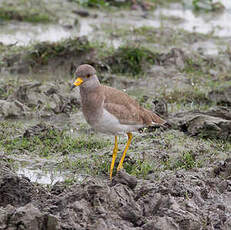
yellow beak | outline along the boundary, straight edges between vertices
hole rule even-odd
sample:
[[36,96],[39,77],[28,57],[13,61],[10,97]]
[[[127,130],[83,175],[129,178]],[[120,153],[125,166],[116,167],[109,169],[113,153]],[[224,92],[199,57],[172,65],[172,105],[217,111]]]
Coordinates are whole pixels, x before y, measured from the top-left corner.
[[74,83],[72,83],[76,86],[78,86],[82,84],[83,82],[82,78],[78,77]]

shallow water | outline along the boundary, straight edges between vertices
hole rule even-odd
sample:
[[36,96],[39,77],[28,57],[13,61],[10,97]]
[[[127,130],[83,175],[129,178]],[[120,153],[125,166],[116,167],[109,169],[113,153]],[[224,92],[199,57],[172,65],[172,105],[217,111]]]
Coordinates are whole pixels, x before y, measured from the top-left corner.
[[19,175],[27,177],[31,182],[35,182],[40,184],[49,185],[53,185],[57,182],[62,182],[69,179],[70,178],[74,179],[73,178],[77,181],[81,182],[84,178],[83,174],[78,173],[74,175],[68,170],[62,170],[55,166],[62,161],[61,157],[60,156],[57,160],[57,157],[46,158],[38,157],[30,157],[26,156],[18,158],[14,156],[9,156],[9,160],[10,159],[17,161],[17,168],[15,172]]
[[[40,41],[58,41],[70,37],[86,35],[92,40],[95,40],[95,32],[98,31],[102,32],[102,38],[97,37],[97,40],[105,40],[104,34],[100,26],[102,23],[111,24],[115,29],[123,25],[130,25],[131,28],[143,26],[150,26],[155,27],[168,26],[176,28],[181,28],[187,31],[204,33],[205,34],[212,33],[217,36],[226,37],[231,36],[231,1],[227,0],[223,2],[226,8],[222,13],[208,13],[194,14],[191,9],[189,9],[178,4],[172,4],[169,9],[164,8],[160,8],[148,13],[139,10],[137,11],[121,11],[113,13],[99,12],[96,10],[97,17],[78,18],[79,22],[78,26],[73,27],[68,29],[68,28],[59,24],[33,24],[22,22],[6,22],[2,23],[0,33],[0,42],[7,44],[28,45],[28,44]],[[109,41],[113,46],[118,47],[122,41],[116,39],[112,41]],[[168,17],[175,17],[180,19],[177,24]],[[166,17],[164,21],[162,17]]]
[[225,0],[227,1],[222,1],[225,7],[224,11],[220,13],[206,13],[202,12],[201,14],[197,14],[193,13],[191,9],[188,9],[183,7],[178,6],[177,8],[173,8],[167,9],[161,8],[156,11],[155,14],[161,17],[162,15],[167,16],[173,16],[178,17],[184,19],[181,24],[176,24],[175,27],[180,28],[182,28],[187,31],[193,32],[197,32],[206,34],[208,33],[212,33],[216,36],[226,37],[231,36],[231,1]]
[[63,173],[59,172],[53,173],[52,171],[48,172],[49,171],[43,171],[39,169],[35,169],[24,167],[20,168],[15,172],[19,175],[22,175],[30,179],[31,182],[35,182],[41,184],[48,184],[52,185],[56,183],[56,182],[60,182],[64,181],[64,178]]
[[[44,170],[36,168],[26,167],[21,167],[15,172],[19,175],[27,177],[31,182],[34,182],[45,185],[53,185],[58,182],[62,182],[69,179],[68,178],[71,176],[67,173],[69,172],[57,171],[53,171],[52,169],[48,170]],[[81,182],[83,181],[85,177],[83,175],[79,174],[75,176],[75,180],[79,182]],[[70,177],[73,178],[73,177],[74,176]]]
[[5,44],[11,44],[15,43],[18,45],[27,45],[38,41],[42,42],[43,41],[49,41],[54,42],[71,37],[77,35],[75,30],[73,30],[65,29],[63,26],[54,24],[38,24],[34,25],[29,23],[21,22],[11,22],[7,23],[3,24],[5,25],[1,25],[0,36],[0,41],[4,43]]

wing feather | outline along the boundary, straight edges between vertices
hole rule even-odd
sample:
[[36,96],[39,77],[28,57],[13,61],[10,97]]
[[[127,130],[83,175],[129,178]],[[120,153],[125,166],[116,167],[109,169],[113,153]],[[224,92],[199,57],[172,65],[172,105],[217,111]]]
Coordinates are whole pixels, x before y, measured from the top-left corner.
[[130,97],[125,93],[117,89],[102,85],[104,92],[105,97],[104,102],[104,107],[108,112],[112,114],[119,120],[121,124],[130,124],[132,125],[137,124],[146,126],[151,125],[152,125],[152,123],[164,124],[166,121],[161,118],[157,115],[151,111],[145,109],[138,104],[134,99]]

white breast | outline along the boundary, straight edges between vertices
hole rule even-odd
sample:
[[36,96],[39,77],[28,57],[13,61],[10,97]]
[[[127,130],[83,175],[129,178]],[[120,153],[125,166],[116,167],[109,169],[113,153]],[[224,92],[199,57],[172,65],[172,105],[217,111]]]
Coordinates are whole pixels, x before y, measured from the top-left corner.
[[119,120],[113,115],[106,110],[104,108],[102,117],[100,118],[98,122],[91,126],[94,128],[94,129],[100,132],[110,134],[117,135],[134,131],[136,131],[140,128],[145,127],[142,125],[130,125],[120,124]]

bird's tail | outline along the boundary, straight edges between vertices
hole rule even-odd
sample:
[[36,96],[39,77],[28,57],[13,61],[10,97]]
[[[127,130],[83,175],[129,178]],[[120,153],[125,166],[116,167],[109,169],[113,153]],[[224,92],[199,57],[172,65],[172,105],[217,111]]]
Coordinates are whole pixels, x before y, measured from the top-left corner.
[[144,112],[145,113],[147,118],[150,118],[145,122],[147,122],[146,124],[151,126],[152,125],[159,125],[161,126],[167,123],[167,121],[163,119],[159,116],[151,111],[148,110],[143,108]]
[[158,124],[163,125],[168,122],[157,115],[158,114],[152,113],[152,120],[153,122]]

